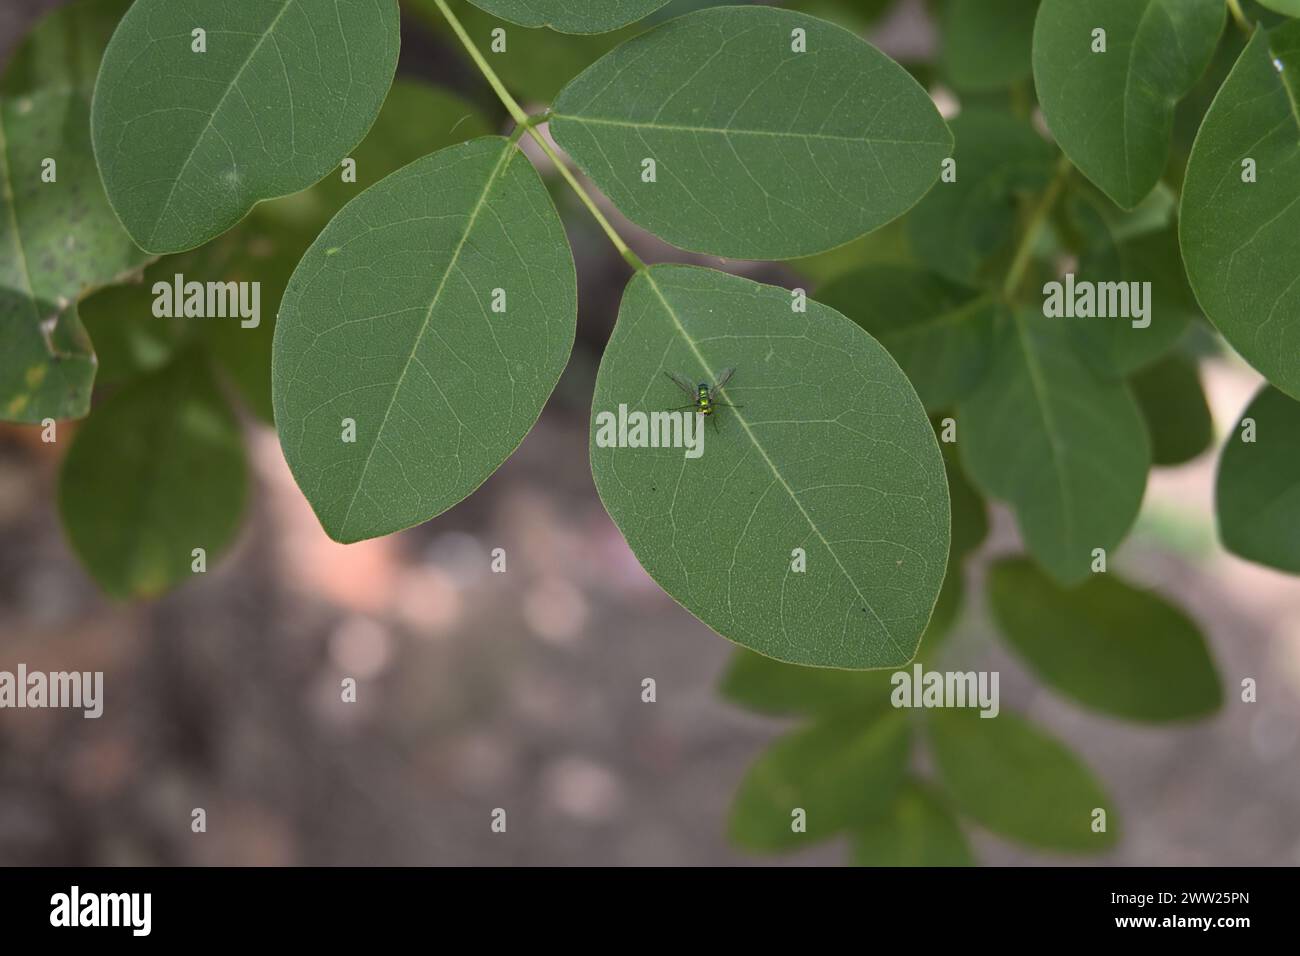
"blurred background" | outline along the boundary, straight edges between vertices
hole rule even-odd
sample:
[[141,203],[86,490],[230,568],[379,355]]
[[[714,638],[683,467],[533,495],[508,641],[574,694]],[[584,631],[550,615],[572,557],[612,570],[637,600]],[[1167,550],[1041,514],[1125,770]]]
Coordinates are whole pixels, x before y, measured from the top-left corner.
[[[273,430],[249,417],[245,424],[253,477],[250,512],[236,547],[203,575],[154,603],[111,604],[82,570],[62,535],[54,502],[61,442],[45,446],[37,429],[0,424],[0,669],[105,671],[104,716],[85,721],[79,711],[7,710],[0,714],[0,864],[641,864],[841,864],[845,846],[832,843],[786,857],[751,857],[731,849],[725,840],[727,808],[746,767],[787,724],[740,711],[715,693],[733,648],[674,603],[643,572],[596,498],[587,462],[588,413],[595,370],[629,271],[575,200],[556,192],[577,260],[580,289],[579,339],[570,367],[536,428],[513,458],[472,497],[435,521],[401,534],[345,547],[328,540],[288,474]],[[1035,853],[971,830],[978,858],[988,864],[1300,865],[1300,582],[1225,554],[1216,541],[1212,514],[1214,453],[1185,466],[1154,472],[1138,527],[1111,566],[1175,599],[1205,630],[1225,686],[1226,705],[1214,719],[1187,727],[1149,728],[1088,713],[1043,690],[993,639],[975,563],[946,666],[1000,670],[1003,702],[1049,727],[1091,765],[1122,813],[1124,837],[1112,853],[1079,859]],[[486,88],[442,35],[405,10],[400,74],[435,80],[501,117]],[[935,28],[921,0],[901,0],[871,30],[870,39],[900,61],[928,54]],[[1221,441],[1259,384],[1255,373],[1227,357],[1202,370]],[[706,262],[771,282],[798,283],[786,266],[722,263],[674,251],[619,220],[643,259]],[[0,62],[4,58],[55,0],[6,0],[0,7]],[[997,509],[984,556],[1018,551],[1014,522]],[[1259,681],[1259,702],[1241,704],[1238,687],[1246,676]],[[490,573],[491,550],[505,548],[508,572]],[[343,677],[357,680],[357,703],[339,700]],[[507,810],[508,833],[491,833],[491,813]],[[191,833],[191,810],[207,813],[207,833]],[[642,703],[641,681],[657,681],[657,702]],[[114,507],[114,488],[103,488],[103,508]]]

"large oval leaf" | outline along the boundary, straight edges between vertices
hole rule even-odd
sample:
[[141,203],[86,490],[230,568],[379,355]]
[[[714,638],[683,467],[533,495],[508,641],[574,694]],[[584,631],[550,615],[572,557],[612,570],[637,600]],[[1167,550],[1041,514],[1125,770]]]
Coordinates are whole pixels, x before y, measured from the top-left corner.
[[96,407],[77,432],[62,467],[58,495],[60,513],[71,544],[90,573],[107,593],[119,598],[154,597],[193,574],[194,549],[203,548],[209,565],[231,542],[240,524],[247,486],[244,450],[239,428],[205,362],[197,353],[187,352],[157,372],[136,379]]
[[[786,850],[829,838],[888,809],[904,781],[910,746],[908,723],[902,714],[891,710],[868,721],[857,715],[832,716],[782,738],[755,762],[740,785],[731,810],[729,833],[732,840],[745,848],[760,851]],[[806,829],[794,829],[795,811],[803,810]]]
[[[198,6],[173,0],[137,0],[122,20],[105,53],[95,91],[91,128],[96,156],[110,202],[138,246],[152,252],[178,252],[202,244],[237,223],[257,202],[301,190],[323,177],[362,139],[378,112],[394,75],[399,45],[397,0],[341,4],[330,0],[235,0]],[[205,52],[195,52],[197,29],[205,30]]]
[[1201,718],[1217,710],[1223,701],[1220,681],[1203,635],[1193,621],[1152,592],[1136,589],[1109,573],[1096,575],[1079,588],[1064,590],[1025,559],[1006,559],[992,566],[987,582],[991,608],[1005,638],[1045,682],[1088,707],[1126,719],[1157,722]]
[[1270,34],[1258,29],[1206,115],[1189,160],[1181,207],[1180,240],[1188,275],[1201,307],[1232,346],[1281,390],[1300,399],[1300,106],[1300,22],[1290,22]]
[[[892,667],[911,660],[940,590],[949,546],[949,504],[940,451],[917,395],[886,350],[844,316],[811,300],[800,314],[790,293],[719,272],[679,266],[656,266],[638,273],[630,283],[596,381],[590,461],[599,495],[646,570],[680,603],[723,636],[771,657],[797,663],[848,668]],[[711,383],[726,366],[737,370],[719,399],[744,408],[720,408],[703,431],[703,454],[688,460],[681,448],[601,447],[601,413],[669,410],[686,400],[668,374]],[[806,572],[792,569],[796,547],[806,553]]]
[[[1167,162],[1176,104],[1195,84],[1211,61],[1226,18],[1223,0],[1042,0],[1033,39],[1033,69],[1040,102],[1052,134],[1075,165],[1121,207],[1133,208],[1154,188]],[[1098,49],[1103,40],[1095,31],[1104,31],[1104,53]]]
[[[959,810],[996,834],[1036,846],[1074,852],[1100,852],[1117,842],[1118,832],[1115,809],[1088,769],[1062,744],[1020,716],[1004,708],[995,719],[981,718],[978,711],[958,708],[925,712],[933,753],[948,794]],[[1103,832],[1092,831],[1095,809],[1107,811],[1107,829]]]
[[[468,495],[508,457],[535,423],[570,354],[576,326],[576,277],[565,235],[546,189],[524,155],[504,138],[486,137],[436,152],[392,174],[347,204],[308,249],[285,291],[275,333],[272,378],[275,418],[286,460],[326,531],[338,541],[349,542],[393,532],[436,516]],[[350,421],[356,440],[347,441]]]
[[[1064,321],[1022,311],[1002,327],[994,363],[984,381],[960,407],[958,445],[967,473],[986,494],[1008,501],[1015,510],[1022,535],[1032,553],[1059,582],[1072,584],[1088,576],[1095,548],[1111,549],[1124,538],[1140,507],[1151,459],[1148,437],[1137,404],[1125,383],[1099,381],[1082,365],[1067,342]],[[1098,318],[1067,321],[1112,321]]]
[[[925,90],[897,64],[849,31],[807,15],[758,6],[714,8],[677,18],[618,47],[571,82],[558,97],[551,128],[557,140],[628,218],[681,248],[736,258],[773,259],[809,255],[840,244],[891,221],[915,204],[937,179],[953,140]],[[794,52],[796,30],[806,31],[807,52]],[[654,181],[649,181],[648,160],[654,163]]]
[[[101,52],[126,5],[125,0],[89,0],[68,5],[41,22],[19,47],[0,81],[0,342],[0,419],[24,422],[80,417],[87,412],[96,367],[94,354],[78,320],[75,304],[81,294],[141,266],[147,258],[122,230],[105,197],[94,162],[89,133],[90,98]],[[45,182],[47,169],[56,177]]]
[[1216,485],[1216,510],[1221,540],[1230,551],[1249,560],[1300,575],[1300,403],[1275,389],[1265,387],[1254,399],[1242,418],[1252,420],[1251,441],[1243,441],[1244,429],[1236,428],[1223,450]]
[[471,0],[476,6],[503,19],[528,27],[547,27],[564,33],[579,34],[602,33],[620,28],[643,18],[667,4],[668,0]]

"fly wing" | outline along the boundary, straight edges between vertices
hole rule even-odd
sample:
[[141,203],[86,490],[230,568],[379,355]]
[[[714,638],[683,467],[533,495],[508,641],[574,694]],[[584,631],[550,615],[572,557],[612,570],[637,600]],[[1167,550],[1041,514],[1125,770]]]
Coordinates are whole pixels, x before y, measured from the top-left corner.
[[697,397],[697,391],[695,386],[678,374],[665,370],[665,374],[673,381],[689,396],[693,399]]
[[715,399],[719,393],[731,379],[736,370],[734,367],[727,367],[720,373],[717,381],[710,390],[709,395],[711,401]]

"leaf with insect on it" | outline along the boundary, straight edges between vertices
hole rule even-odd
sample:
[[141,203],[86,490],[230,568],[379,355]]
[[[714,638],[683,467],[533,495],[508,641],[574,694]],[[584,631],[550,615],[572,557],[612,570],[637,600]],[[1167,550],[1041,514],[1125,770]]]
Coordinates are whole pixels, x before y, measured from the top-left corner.
[[[1227,17],[1223,0],[1041,0],[1033,41],[1033,68],[1038,96],[1049,128],[1070,160],[1118,205],[1126,209],[1136,206],[1155,186],[1165,167],[1169,153],[1176,103],[1193,88],[1210,63]],[[1100,37],[1095,31],[1105,31],[1105,52],[1098,50]]]
[[1095,575],[1074,590],[1061,588],[1026,559],[1014,558],[994,563],[987,579],[990,606],[1004,637],[1044,682],[1089,708],[1132,721],[1163,722],[1205,718],[1222,705],[1222,685],[1201,630],[1187,616],[1155,594],[1129,585],[1112,573]]
[[[76,433],[61,469],[58,495],[59,511],[73,549],[102,589],[121,599],[154,597],[192,575],[193,548],[204,548],[209,564],[232,542],[240,523],[246,497],[247,475],[240,430],[203,357],[191,349],[157,371],[136,378],[96,406]],[[105,506],[104,489],[112,489],[112,506]]]
[[[113,281],[142,266],[148,257],[135,247],[111,210],[96,171],[89,133],[90,105],[96,69],[105,44],[127,4],[122,0],[92,0],[70,4],[41,21],[14,54],[0,81],[0,342],[0,419],[28,423],[80,417],[87,413],[96,369],[95,355],[78,316],[77,301],[83,293]],[[42,181],[47,159],[53,159],[54,182]]]
[[[729,835],[736,844],[754,851],[779,851],[832,837],[855,824],[869,820],[889,807],[904,781],[910,746],[908,720],[893,710],[865,722],[860,714],[832,715],[780,739],[752,765],[741,784],[731,807]],[[806,813],[806,833],[792,828],[792,813],[797,807]]]
[[[843,316],[813,301],[796,314],[789,292],[714,271],[680,266],[653,266],[631,279],[597,377],[591,436],[591,466],[601,500],[646,570],[674,598],[721,635],[771,657],[796,663],[847,668],[893,667],[913,658],[943,582],[949,542],[949,507],[941,454],[921,403],[897,364],[876,341]],[[725,365],[738,369],[721,398],[743,408],[721,408],[711,416],[700,458],[687,459],[681,448],[600,447],[602,412],[666,410],[680,403],[679,391],[662,372],[679,369],[710,383]],[[805,548],[807,571],[792,570],[792,550]]]
[[1300,402],[1273,388],[1265,387],[1257,394],[1241,418],[1254,421],[1254,442],[1242,441],[1242,428],[1235,428],[1224,448],[1217,477],[1215,506],[1221,540],[1227,549],[1245,559],[1294,574],[1300,574]]
[[[977,710],[966,708],[926,710],[927,735],[942,783],[955,808],[997,835],[1043,848],[1082,853],[1105,851],[1118,841],[1118,829],[1114,805],[1088,770],[1065,745],[1017,714],[1003,709],[996,718],[982,718]],[[1107,811],[1106,831],[1092,832],[1095,809]]]
[[[200,17],[192,4],[165,0],[136,0],[114,32],[100,68],[90,120],[96,157],[110,203],[138,246],[155,253],[179,252],[196,247],[229,229],[261,201],[296,192],[324,177],[362,139],[377,115],[394,77],[399,45],[397,0],[358,4],[311,0],[204,4]],[[193,29],[206,29],[205,52],[194,51]]]
[[470,0],[477,6],[489,13],[525,27],[548,27],[559,32],[573,34],[592,34],[609,32],[639,21],[665,5],[670,0]]
[[[623,44],[574,79],[557,98],[550,127],[557,141],[630,220],[683,249],[737,258],[776,259],[804,256],[827,250],[887,223],[912,207],[939,177],[941,161],[950,154],[951,134],[925,90],[897,64],[849,31],[813,17],[763,6],[713,8],[676,18]],[[806,31],[807,53],[795,50],[795,30]],[[655,181],[646,181],[647,160],[654,162]]]
[[1152,458],[1142,414],[1126,384],[1098,379],[1077,358],[1061,322],[1029,309],[1012,316],[1001,328],[993,366],[983,382],[959,407],[957,418],[962,429],[958,446],[967,473],[983,492],[1011,503],[1030,553],[1061,583],[1074,584],[1088,577],[1094,548],[1112,549],[1124,538],[1139,511]]
[[[470,494],[509,457],[535,423],[570,355],[576,327],[576,276],[565,233],[542,181],[521,150],[502,137],[485,137],[441,150],[393,173],[345,205],[305,253],[284,294],[273,340],[272,386],[275,421],[287,463],[328,534],[345,543],[390,533],[435,517]],[[354,443],[344,440],[346,419],[355,425]]]
[[[1204,119],[1188,164],[1180,211],[1180,242],[1189,280],[1205,313],[1232,346],[1275,386],[1295,398],[1300,396],[1300,178],[1300,21],[1291,21],[1271,32],[1257,29]],[[1253,164],[1253,176],[1248,175],[1246,163]]]

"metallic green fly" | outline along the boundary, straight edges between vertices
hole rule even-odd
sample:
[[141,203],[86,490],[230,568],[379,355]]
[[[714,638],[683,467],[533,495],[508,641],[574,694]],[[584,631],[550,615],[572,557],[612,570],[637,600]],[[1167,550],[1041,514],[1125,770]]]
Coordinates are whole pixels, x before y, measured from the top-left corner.
[[[672,410],[694,409],[698,414],[712,417],[717,407],[741,408],[741,406],[718,401],[716,396],[735,374],[735,368],[729,367],[720,373],[716,382],[710,387],[707,383],[691,384],[689,380],[675,373],[665,371],[666,375],[680,387],[692,399],[692,403]],[[715,429],[718,425],[714,419]]]

